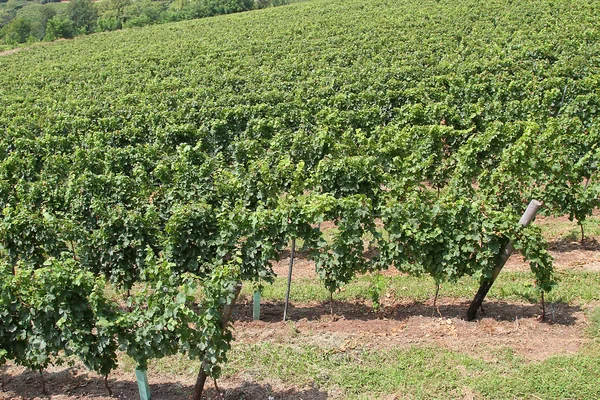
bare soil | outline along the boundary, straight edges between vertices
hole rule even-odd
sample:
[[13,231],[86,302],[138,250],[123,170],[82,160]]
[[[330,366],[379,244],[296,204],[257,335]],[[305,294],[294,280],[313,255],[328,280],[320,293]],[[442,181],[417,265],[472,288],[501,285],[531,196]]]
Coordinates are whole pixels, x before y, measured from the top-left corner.
[[283,303],[261,304],[261,321],[251,321],[251,303],[238,308],[236,327],[236,340],[246,344],[267,341],[287,343],[297,340],[301,343],[310,343],[325,347],[339,347],[341,351],[359,346],[371,349],[404,348],[425,345],[434,345],[488,359],[493,358],[498,349],[510,347],[514,353],[529,361],[538,361],[557,354],[571,354],[577,352],[582,344],[588,343],[582,332],[588,323],[583,309],[562,304],[553,304],[548,313],[546,322],[541,321],[541,307],[536,305],[498,301],[486,303],[485,314],[476,321],[468,322],[463,319],[469,302],[450,298],[440,298],[436,308],[429,302],[405,302],[388,305],[383,312],[375,314],[363,303],[334,302],[334,315],[329,314],[329,303],[296,304],[289,309],[289,317],[293,324],[281,322]]
[[0,56],[6,56],[17,52],[21,50],[20,48],[14,48],[16,49],[5,50],[7,51],[2,51],[0,52]]
[[[116,399],[131,400],[139,400],[138,388],[135,381],[131,379],[132,374],[115,376],[113,373],[109,381],[114,395],[110,397],[104,387],[103,379],[94,375],[89,375],[79,368],[71,368],[62,370],[53,370],[44,374],[49,395],[41,395],[39,374],[28,371],[12,374],[5,390],[0,392],[0,399],[5,400],[112,400]],[[208,382],[205,389],[203,399],[236,400],[289,400],[322,400],[330,398],[327,393],[314,388],[298,389],[279,382],[257,384],[241,377],[227,380],[219,380],[219,393],[214,387],[212,382]],[[182,379],[175,375],[164,374],[151,377],[150,389],[154,400],[168,400],[189,399],[193,391],[193,383]]]
[[[473,323],[462,319],[469,302],[441,297],[436,308],[429,302],[402,302],[386,304],[382,312],[374,314],[369,306],[358,302],[334,302],[334,315],[330,314],[328,303],[293,304],[289,311],[290,322],[282,322],[283,302],[263,303],[261,321],[252,321],[252,306],[250,302],[238,304],[234,316],[236,345],[268,342],[289,345],[315,345],[331,351],[343,352],[361,350],[409,349],[414,346],[435,346],[472,355],[494,363],[501,354],[508,351],[526,361],[539,361],[556,354],[574,354],[590,340],[583,335],[588,322],[583,309],[563,304],[555,304],[548,311],[549,322],[540,321],[540,306],[515,302],[494,301],[486,303],[485,314]],[[108,397],[102,378],[88,371],[81,364],[73,367],[54,367],[44,374],[47,388],[51,396],[41,396],[40,375],[19,367],[11,366],[4,370],[5,391],[0,393],[0,399],[28,400],[32,399],[81,400],[139,399],[133,371],[118,370],[109,377],[114,397]],[[224,397],[219,397],[211,385],[206,398],[245,399],[299,399],[311,400],[328,398],[328,394],[318,390],[289,387],[285,382],[256,383],[251,376],[235,376],[218,382]],[[154,399],[187,399],[193,390],[194,377],[165,373],[155,376],[150,373],[151,388]]]
[[[480,315],[478,321],[468,322],[463,319],[468,300],[440,297],[435,308],[430,300],[424,302],[389,299],[382,299],[383,310],[373,314],[369,305],[357,302],[334,302],[332,316],[329,303],[315,302],[291,305],[288,316],[292,322],[282,322],[283,302],[261,303],[261,321],[252,321],[252,303],[243,301],[237,305],[234,315],[235,345],[267,342],[286,344],[311,344],[325,349],[343,352],[367,349],[371,351],[395,348],[406,349],[416,346],[435,346],[472,355],[493,362],[506,351],[523,358],[524,362],[539,361],[558,354],[573,354],[589,342],[584,333],[588,323],[584,309],[566,304],[551,304],[547,310],[548,322],[540,321],[541,306],[517,302],[491,301],[485,302],[485,313]],[[117,370],[108,379],[114,395],[109,397],[102,378],[88,371],[81,364],[70,367],[51,367],[44,375],[49,395],[41,396],[40,374],[12,365],[1,368],[4,391],[0,391],[0,400],[30,400],[34,399],[79,400],[139,399],[138,391],[133,371]],[[318,400],[336,397],[315,388],[299,388],[287,383],[266,378],[257,383],[251,374],[239,374],[219,381],[220,394],[207,382],[206,398],[262,400],[280,399],[303,400]],[[555,259],[555,268],[600,272],[600,245],[594,239],[583,243],[557,240],[551,240],[551,253]],[[151,391],[154,399],[187,399],[193,390],[194,378],[173,373],[164,373],[153,375],[150,370]],[[293,278],[316,278],[313,264],[300,254],[294,261]],[[506,268],[512,270],[530,270],[528,265],[518,254],[512,256]],[[289,253],[273,266],[277,275],[286,276],[289,264]],[[557,219],[541,218],[539,224],[556,223]],[[393,268],[386,274],[398,274]]]

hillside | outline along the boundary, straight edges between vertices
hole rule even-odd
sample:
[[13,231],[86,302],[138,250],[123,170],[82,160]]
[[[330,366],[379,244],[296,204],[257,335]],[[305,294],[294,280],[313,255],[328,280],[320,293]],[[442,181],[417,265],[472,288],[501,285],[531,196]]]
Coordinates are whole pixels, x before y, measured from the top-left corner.
[[[369,131],[380,125],[415,123],[421,125],[436,124],[445,117],[447,125],[466,130],[475,125],[482,131],[490,121],[543,120],[562,102],[564,112],[574,107],[579,95],[593,96],[598,64],[597,2],[541,2],[467,2],[348,2],[318,1],[249,13],[97,35],[32,49],[0,59],[2,95],[3,118],[19,115],[19,108],[11,100],[12,96],[27,98],[37,111],[40,128],[46,115],[82,115],[91,111],[105,117],[129,111],[134,115],[159,114],[167,110],[170,114],[161,116],[161,125],[180,122],[179,110],[188,110],[191,104],[200,103],[206,111],[197,125],[210,125],[220,118],[221,106],[233,106],[242,123],[254,117],[281,116],[284,108],[297,110],[281,128],[294,130],[301,124],[316,128],[326,125],[340,113],[347,128],[362,128]],[[147,98],[161,92],[160,100]],[[55,98],[67,100],[56,105]]]
[[[275,8],[84,36],[26,48],[0,56],[0,343],[0,365],[7,398],[35,398],[46,375],[51,394],[85,399],[105,395],[111,382],[119,398],[136,398],[132,369],[146,370],[157,397],[176,398],[194,393],[197,400],[208,377],[223,377],[227,398],[481,398],[599,398],[599,329],[598,256],[600,189],[600,1],[452,0],[314,0]],[[288,262],[297,261],[289,322],[280,322]],[[250,302],[254,291],[263,292],[263,321],[250,321]],[[471,300],[476,291],[491,288],[484,307]],[[528,226],[521,214],[538,206],[538,219]],[[500,271],[513,248],[524,260],[511,258],[504,271]],[[77,363],[75,369],[64,370],[65,361]]]

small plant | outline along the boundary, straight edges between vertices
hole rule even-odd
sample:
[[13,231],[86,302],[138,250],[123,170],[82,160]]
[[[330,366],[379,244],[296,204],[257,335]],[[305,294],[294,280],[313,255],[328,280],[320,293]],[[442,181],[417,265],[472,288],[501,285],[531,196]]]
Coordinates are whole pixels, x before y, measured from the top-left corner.
[[288,319],[287,324],[289,328],[290,336],[295,338],[296,337],[297,337],[300,332],[295,323],[295,322],[289,320]]
[[594,308],[594,309],[590,311],[588,315],[589,317],[589,325],[588,332],[591,337],[595,338],[600,339],[600,308]]
[[373,274],[368,291],[368,295],[372,302],[372,308],[374,313],[380,312],[382,307],[381,302],[381,296],[384,291],[386,286],[384,277],[378,272]]

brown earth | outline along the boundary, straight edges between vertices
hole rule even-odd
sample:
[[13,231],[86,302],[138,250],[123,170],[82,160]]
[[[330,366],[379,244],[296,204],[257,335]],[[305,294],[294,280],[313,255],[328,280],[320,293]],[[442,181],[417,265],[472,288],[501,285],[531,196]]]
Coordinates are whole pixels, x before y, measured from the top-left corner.
[[[298,344],[319,346],[329,351],[348,352],[364,349],[384,351],[393,348],[407,349],[412,347],[435,346],[472,355],[494,363],[500,353],[508,351],[523,358],[525,362],[543,360],[553,355],[575,353],[590,340],[584,335],[587,321],[583,308],[562,304],[552,304],[547,311],[550,322],[540,322],[541,308],[537,305],[516,302],[488,301],[483,315],[476,322],[466,322],[463,317],[468,305],[468,300],[441,297],[434,308],[431,300],[424,302],[388,299],[383,300],[383,310],[376,315],[367,304],[356,302],[333,302],[334,315],[330,314],[329,303],[315,302],[291,305],[289,312],[291,322],[281,322],[283,302],[261,303],[261,321],[252,321],[252,304],[246,299],[237,305],[234,316],[235,337],[234,352],[237,345],[267,342],[289,345]],[[40,396],[41,390],[39,374],[11,365],[1,370],[5,390],[0,392],[0,400],[29,400],[33,399],[78,400],[139,399],[133,371],[118,370],[111,374],[109,381],[114,397],[108,397],[102,378],[88,371],[81,364],[70,367],[51,367],[44,375],[50,396]],[[220,396],[212,386],[207,391],[207,398],[232,399],[265,399],[320,400],[338,396],[312,388],[297,388],[285,382],[260,378],[260,382],[250,372],[219,380]],[[588,240],[583,247],[579,242],[551,238],[550,248],[557,268],[600,272],[600,247],[596,240]],[[150,373],[152,399],[187,399],[193,390],[194,377],[190,374],[162,373],[155,376]],[[293,274],[295,279],[316,277],[313,264],[300,254],[295,260]],[[513,255],[505,268],[512,270],[530,270],[520,255]],[[289,264],[289,253],[273,267],[278,275],[286,276]],[[540,218],[540,225],[565,221]],[[393,268],[386,274],[398,274]]]
[[418,346],[433,345],[490,359],[498,349],[510,347],[515,354],[531,361],[538,361],[557,354],[571,354],[577,352],[581,344],[587,342],[582,333],[587,323],[585,313],[580,308],[556,303],[548,313],[551,323],[540,322],[541,308],[536,305],[495,301],[486,303],[485,315],[474,322],[467,322],[463,318],[468,302],[450,298],[440,298],[437,307],[421,302],[404,302],[385,307],[385,312],[374,314],[366,304],[334,302],[335,315],[329,315],[329,304],[318,303],[292,306],[288,312],[293,324],[281,322],[283,304],[261,304],[262,321],[251,321],[251,304],[246,305],[241,318],[236,324],[236,340],[246,344],[265,341],[287,343],[295,341],[327,347],[339,347],[341,351],[362,346],[369,349],[407,348]]
[[[383,311],[378,314],[373,313],[367,305],[356,302],[334,302],[335,315],[331,316],[328,303],[295,304],[289,309],[290,322],[281,322],[283,303],[262,303],[262,321],[252,321],[252,306],[249,302],[238,304],[235,314],[235,345],[268,342],[286,345],[315,345],[334,352],[350,352],[360,350],[408,349],[412,347],[434,346],[478,357],[490,362],[496,362],[499,354],[509,351],[527,361],[538,361],[557,354],[573,354],[590,341],[583,335],[587,324],[585,313],[581,308],[556,303],[548,313],[553,323],[539,322],[540,306],[515,302],[491,301],[486,304],[485,315],[473,323],[462,319],[468,303],[454,298],[440,298],[435,309],[430,302],[402,302],[386,305]],[[5,391],[0,393],[0,399],[28,400],[32,399],[81,400],[139,399],[133,372],[120,369],[109,377],[114,397],[108,397],[102,379],[79,365],[72,367],[52,367],[44,375],[50,396],[40,396],[40,375],[12,365],[3,372]],[[283,382],[256,382],[249,370],[248,377],[241,374],[219,381],[223,396],[219,398],[213,388],[208,391],[208,398],[243,399],[301,399],[309,400],[329,398],[327,394],[315,389],[303,390],[291,387]],[[186,376],[164,373],[155,376],[150,373],[151,389],[154,399],[186,399],[193,390],[193,375]]]
[[16,49],[12,49],[0,52],[0,56],[6,56],[17,52],[21,50],[20,48],[14,48]]
[[[587,239],[583,247],[579,241],[557,240],[549,242],[549,251],[554,260],[554,266],[556,270],[568,270],[581,271],[600,272],[600,244],[594,239]],[[310,261],[302,254],[296,253],[293,266],[293,279],[306,278],[314,278],[317,276],[314,268],[314,264]],[[505,267],[508,270],[519,271],[530,271],[529,265],[520,254],[514,253],[509,259]],[[289,268],[289,252],[286,252],[280,261],[273,263],[274,272],[279,276],[287,276]],[[383,272],[384,275],[397,275],[400,273],[392,267],[388,270]]]
[[[104,387],[103,379],[95,375],[91,375],[80,368],[71,368],[60,370],[52,370],[44,374],[49,395],[41,395],[39,374],[27,371],[17,372],[6,385],[6,391],[0,391],[0,399],[5,400],[112,400],[116,399],[129,400],[139,400],[139,395],[136,383],[132,378],[133,374],[112,374],[109,381],[114,395],[110,397]],[[212,383],[208,382],[202,399],[237,400],[253,400],[257,399],[266,400],[324,400],[330,398],[328,394],[313,388],[299,389],[278,382],[258,384],[241,377],[227,380],[219,380],[219,393],[215,390]],[[184,380],[174,375],[150,376],[151,382],[150,387],[153,400],[170,400],[189,399],[193,389],[193,382]]]

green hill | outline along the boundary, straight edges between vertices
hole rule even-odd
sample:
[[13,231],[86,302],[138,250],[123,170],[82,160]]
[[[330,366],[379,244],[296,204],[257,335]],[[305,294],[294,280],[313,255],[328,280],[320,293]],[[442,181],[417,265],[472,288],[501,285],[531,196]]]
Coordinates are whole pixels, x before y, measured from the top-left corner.
[[[216,377],[232,341],[225,315],[243,280],[259,286],[274,282],[273,260],[281,258],[292,238],[303,244],[302,254],[312,260],[331,297],[357,274],[394,267],[406,274],[432,276],[438,286],[471,275],[488,289],[498,272],[499,254],[514,245],[530,263],[535,279],[535,293],[549,292],[555,285],[551,258],[539,227],[517,224],[530,199],[542,200],[545,213],[578,220],[584,245],[584,221],[600,204],[600,123],[600,1],[535,0],[397,0],[316,0],[276,8],[87,36],[29,48],[0,57],[0,287],[1,299],[0,357],[40,371],[66,351],[79,356],[86,365],[105,376],[116,367],[118,347],[145,370],[148,360],[183,353],[203,363],[204,371]],[[375,281],[369,290],[375,303],[381,292]],[[575,391],[561,397],[581,397]]]
[[[28,49],[0,58],[0,121],[4,187],[2,206],[24,202],[35,209],[55,201],[56,213],[87,213],[97,199],[133,211],[151,199],[151,208],[158,207],[153,193],[161,193],[161,210],[152,226],[166,224],[175,201],[205,200],[216,207],[239,204],[251,210],[275,207],[285,194],[325,193],[343,203],[309,210],[301,224],[310,223],[309,213],[367,207],[372,215],[357,224],[367,231],[374,218],[420,218],[433,209],[432,219],[418,224],[440,224],[438,212],[448,213],[446,223],[468,224],[468,219],[458,211],[471,203],[473,210],[462,210],[481,224],[488,206],[509,220],[523,211],[529,198],[544,200],[548,213],[584,220],[598,204],[598,186],[592,177],[598,168],[599,51],[598,2],[586,1],[344,1],[322,0],[251,12],[90,36]],[[423,249],[433,259],[414,261],[441,279],[452,279],[490,267],[480,260],[476,267],[467,246],[460,245],[450,267],[437,267],[442,252],[434,245]],[[358,258],[341,250],[350,259],[338,263],[359,263],[336,278],[323,274],[333,290],[371,262]],[[440,238],[417,239],[400,220],[403,241],[417,240],[415,247]],[[408,198],[412,208],[395,209],[385,193],[395,187],[393,202]],[[425,183],[439,192],[437,200],[420,190]],[[72,210],[73,197],[81,196],[83,210]],[[496,225],[495,235],[508,234],[510,225]],[[19,168],[24,181],[36,182],[21,187],[15,174]],[[539,279],[549,284],[548,274],[534,267]],[[536,261],[548,266],[549,260],[538,254]],[[498,243],[489,243],[491,253],[497,251]],[[540,241],[530,245],[542,252]]]
[[595,114],[592,110],[576,112],[584,96],[595,105],[595,85],[598,69],[598,3],[593,1],[523,1],[395,2],[373,1],[317,1],[280,8],[105,34],[34,48],[0,59],[3,126],[12,125],[14,117],[31,117],[28,108],[36,108],[35,124],[42,130],[53,126],[57,117],[79,122],[77,132],[96,129],[97,117],[121,119],[119,128],[132,127],[132,122],[118,116],[128,115],[147,127],[193,122],[195,130],[220,124],[219,120],[233,120],[229,128],[234,135],[247,130],[250,119],[269,117],[269,124],[277,124],[277,129],[344,130],[357,127],[368,131],[391,123],[420,125],[437,124],[443,119],[456,129],[484,128],[490,121],[543,120],[561,110],[581,117],[587,126]]

